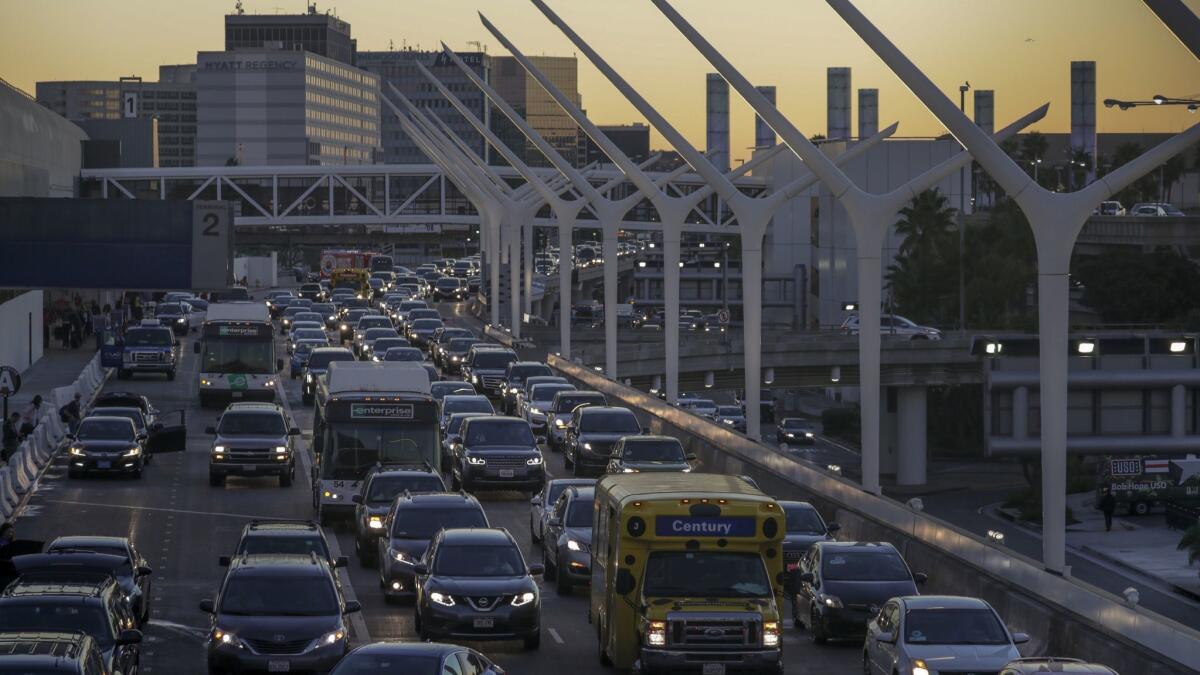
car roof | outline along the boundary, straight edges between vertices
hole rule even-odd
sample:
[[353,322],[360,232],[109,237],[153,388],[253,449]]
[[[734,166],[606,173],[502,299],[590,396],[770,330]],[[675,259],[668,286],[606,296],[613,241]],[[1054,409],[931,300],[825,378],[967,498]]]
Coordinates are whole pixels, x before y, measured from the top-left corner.
[[330,347],[319,348],[313,351],[313,354],[335,353],[353,356],[353,352],[349,349],[344,347]]
[[229,404],[222,414],[235,413],[248,413],[255,412],[259,413],[266,412],[283,414],[283,408],[279,404],[262,402],[239,402]]
[[92,598],[100,597],[108,587],[116,584],[116,580],[108,575],[85,570],[78,573],[61,571],[57,572],[47,570],[22,573],[4,589],[0,597],[7,598],[22,598],[56,596],[68,596]]
[[114,548],[127,548],[129,544],[128,539],[121,537],[115,537],[80,535],[60,536],[51,541],[47,546],[47,550],[71,548],[101,547]]
[[89,414],[84,417],[83,421],[88,421],[92,420],[99,421],[121,421],[126,422],[131,425],[134,423],[127,417],[114,415],[100,414]]
[[841,552],[876,553],[894,553],[898,555],[899,553],[895,546],[888,542],[865,542],[843,541],[823,541],[815,543],[822,551],[829,550]]
[[398,465],[383,465],[370,472],[368,478],[373,478],[381,476],[404,476],[439,477],[438,474],[426,469],[416,468],[411,465],[402,466]]
[[981,599],[963,596],[929,595],[921,596],[905,596],[900,598],[907,610],[922,609],[990,609],[990,605]]
[[441,531],[442,544],[500,545],[515,545],[515,542],[506,530],[499,528],[455,528]]
[[85,632],[41,631],[28,630],[0,632],[0,656],[5,657],[3,661],[6,666],[13,666],[19,670],[23,667],[34,667],[41,673],[45,667],[63,667],[72,665],[71,660],[80,660],[88,654],[85,650],[90,638]]
[[587,500],[593,500],[595,495],[595,489],[594,484],[590,485],[573,485],[567,486],[564,490],[564,494],[573,493],[576,498]]
[[1005,665],[1004,670],[1010,669],[1023,673],[1075,673],[1079,675],[1106,675],[1115,674],[1114,670],[1101,664],[1087,662],[1081,659],[1058,657],[1035,656],[1015,659]]
[[310,576],[314,575],[331,577],[330,571],[324,558],[320,557],[313,553],[307,555],[270,553],[272,554],[250,554],[239,557],[231,565],[229,574],[282,574],[300,576]]
[[309,521],[252,521],[243,528],[243,536],[250,534],[272,536],[292,536],[313,534],[321,535],[321,530],[316,523]]
[[634,443],[651,442],[673,441],[682,445],[682,444],[677,438],[666,435],[639,435],[635,436],[627,436],[620,439],[626,444]]
[[594,485],[597,479],[587,478],[559,478],[547,481],[547,484],[562,485],[569,487],[575,485]]
[[406,502],[415,506],[437,506],[441,508],[448,508],[481,507],[477,498],[468,493],[462,492],[414,492],[412,493],[398,495],[396,499],[399,504]]
[[467,651],[466,647],[450,644],[391,640],[370,643],[354,649],[350,654],[373,655],[402,655],[425,656],[436,656],[440,657],[460,651]]
[[446,394],[443,398],[443,404],[450,402],[464,400],[470,400],[472,401],[482,399],[491,401],[485,394]]
[[624,412],[632,414],[632,411],[627,408],[620,406],[587,406],[576,410],[582,415],[595,415],[607,412]]

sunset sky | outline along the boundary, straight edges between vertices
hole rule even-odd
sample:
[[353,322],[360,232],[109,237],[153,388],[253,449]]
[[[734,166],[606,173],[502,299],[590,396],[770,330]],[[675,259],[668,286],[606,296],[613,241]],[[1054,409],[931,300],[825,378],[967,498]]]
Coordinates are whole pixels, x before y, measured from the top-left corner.
[[[1181,97],[1200,95],[1200,65],[1161,25],[1140,0],[859,0],[857,5],[953,98],[964,78],[975,88],[996,89],[996,127],[1048,100],[1052,105],[1040,131],[1067,131],[1069,126],[1069,61],[1097,60],[1098,98],[1146,99],[1157,93]],[[232,0],[4,0],[0,32],[0,77],[32,94],[38,80],[114,80],[128,74],[156,80],[158,64],[194,63],[197,51],[223,49],[223,15],[235,8]],[[780,107],[806,134],[825,132],[825,67],[852,66],[852,86],[880,88],[880,126],[900,120],[900,135],[933,135],[943,129],[822,0],[676,0],[675,6],[757,84],[776,84]],[[704,75],[712,69],[647,0],[547,0],[562,16],[698,146],[704,145]],[[319,4],[350,23],[360,50],[380,50],[407,45],[430,49],[441,39],[457,49],[472,49],[466,42],[479,39],[494,54],[504,52],[477,20],[480,9],[527,54],[570,55],[575,50],[528,0],[341,0]],[[1099,131],[1176,131],[1200,120],[1182,109],[1149,108],[1124,112],[1099,108]],[[580,89],[591,118],[601,123],[626,123],[641,119],[592,66],[580,61]],[[753,114],[734,94],[732,117],[733,157],[744,158],[753,142]],[[304,0],[243,0],[247,13],[302,13]],[[1200,0],[1187,0],[1192,10],[1200,10]],[[656,134],[651,146],[665,147]]]

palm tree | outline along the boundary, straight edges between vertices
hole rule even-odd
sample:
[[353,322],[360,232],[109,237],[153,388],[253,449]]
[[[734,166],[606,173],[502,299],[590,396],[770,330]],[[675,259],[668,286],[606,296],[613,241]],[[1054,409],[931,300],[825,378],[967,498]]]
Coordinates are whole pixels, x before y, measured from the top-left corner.
[[1048,148],[1048,142],[1045,136],[1039,132],[1034,131],[1024,135],[1021,140],[1021,145],[1022,155],[1024,159],[1033,161],[1043,159]]
[[1069,174],[1069,189],[1073,191],[1081,188],[1086,185],[1088,173],[1092,171],[1094,167],[1092,155],[1081,148],[1073,148],[1069,154],[1069,159],[1071,163]]
[[1186,170],[1186,160],[1182,154],[1178,154],[1167,160],[1162,166],[1161,185],[1163,193],[1161,197],[1161,201],[1171,203],[1172,194],[1174,185],[1183,175]]
[[906,206],[898,212],[900,219],[895,225],[896,233],[905,237],[899,248],[899,254],[903,256],[911,256],[924,253],[940,253],[938,249],[954,228],[957,210],[950,206],[947,197],[935,188],[926,190],[919,194]]
[[1188,565],[1190,566],[1200,559],[1200,523],[1196,523],[1185,530],[1183,536],[1177,546],[1177,550],[1188,552]]
[[947,197],[934,188],[918,194],[908,205],[899,211],[900,219],[895,225],[896,233],[903,237],[894,263],[888,267],[887,275],[888,285],[900,310],[914,320],[936,323],[945,323],[951,320],[955,303],[958,256],[957,241],[954,237],[956,210],[950,207]]

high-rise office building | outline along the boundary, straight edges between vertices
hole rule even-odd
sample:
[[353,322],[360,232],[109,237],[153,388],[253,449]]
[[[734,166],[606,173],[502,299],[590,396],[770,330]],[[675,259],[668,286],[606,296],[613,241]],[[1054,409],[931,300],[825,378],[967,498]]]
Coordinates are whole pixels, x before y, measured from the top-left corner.
[[[586,150],[584,136],[575,123],[533,77],[529,76],[515,58],[508,56],[498,56],[491,59],[493,86],[501,96],[574,166],[583,166]],[[577,105],[582,107],[578,86],[578,62],[575,57],[531,56],[529,60]],[[548,162],[536,148],[524,138],[523,134],[502,115],[494,115],[493,127],[502,140],[531,166],[550,166]]]
[[[650,157],[649,145],[650,129],[646,124],[640,123],[635,123],[627,125],[598,125],[600,129],[621,151],[636,163],[641,163]],[[585,163],[589,164],[594,162],[613,163],[596,144],[587,137]]]
[[36,99],[43,105],[72,121],[81,122],[92,120],[117,120],[125,118],[153,118],[157,120],[158,165],[164,167],[195,166],[195,148],[197,128],[197,110],[195,77],[196,65],[160,65],[158,82],[145,81],[140,77],[123,77],[116,81],[51,81],[36,83]]
[[[472,128],[470,122],[462,117],[415,66],[419,63],[432,73],[483,122],[490,125],[490,106],[486,97],[443,52],[405,49],[397,51],[364,51],[357,54],[358,66],[379,76],[383,96],[392,97],[389,84],[395,87],[418,107],[430,110],[453,130],[482,158],[488,158],[490,149],[485,139]],[[432,163],[404,131],[392,110],[385,103],[381,110],[383,161],[389,164],[425,164]],[[485,52],[462,52],[457,55],[486,82],[491,82],[491,58]]]
[[197,164],[210,166],[230,163],[264,165],[327,165],[375,163],[380,153],[379,76],[308,51],[239,49],[232,51],[199,53],[196,79],[198,108]]
[[319,13],[315,3],[309,5],[307,13],[295,15],[264,15],[237,13],[225,16],[225,51],[254,50],[265,50],[306,51],[351,65],[355,63],[355,41],[351,39],[351,28],[349,23],[327,13]]

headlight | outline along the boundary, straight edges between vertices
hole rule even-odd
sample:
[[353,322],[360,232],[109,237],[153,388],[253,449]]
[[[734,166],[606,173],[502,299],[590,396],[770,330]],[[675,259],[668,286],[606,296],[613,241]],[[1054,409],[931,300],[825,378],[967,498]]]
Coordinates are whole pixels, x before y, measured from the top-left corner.
[[136,446],[128,449],[121,455],[124,457],[135,457],[140,456],[142,452],[142,448],[140,446]]
[[340,329],[340,330],[345,331],[349,330],[349,328],[348,324],[341,324]]
[[792,433],[788,432],[784,434],[787,438],[793,438],[796,436]]
[[538,456],[532,457],[527,460],[527,465],[532,466],[538,466],[543,464],[543,459],[540,455]]
[[584,449],[589,451],[592,450],[592,446],[590,443],[586,442],[582,445]]
[[336,315],[330,315],[328,318],[329,321],[336,321],[337,318]]
[[202,379],[204,378],[200,379],[200,385],[203,386],[209,386],[213,383],[207,379]]
[[81,447],[75,446],[71,446],[69,451],[71,456],[86,456],[86,451]]
[[762,639],[764,647],[775,647],[779,645],[780,638],[779,623],[773,622],[764,622],[763,629]]
[[510,394],[514,394],[518,393],[519,389],[520,388],[514,387],[510,387],[509,392]]
[[392,553],[395,561],[413,566],[416,562],[415,558],[407,553],[402,551],[393,551]]
[[454,606],[455,602],[452,596],[435,591],[429,594],[430,600],[435,603],[443,606],[450,607]]
[[478,376],[473,374],[471,377],[471,380],[472,384],[479,384],[479,380]]
[[823,594],[818,598],[821,603],[830,608],[842,608],[843,606],[841,600],[835,596]]
[[515,596],[511,602],[512,606],[517,607],[523,606],[533,602],[536,598],[536,594],[532,592],[525,592]]
[[913,662],[912,675],[931,675],[926,663],[921,659],[915,659]]
[[559,428],[565,428],[566,424],[564,420],[560,418],[556,418],[555,421],[555,425]]
[[372,356],[372,361],[375,362],[379,362],[381,361],[379,357],[377,356]]
[[214,628],[211,633],[211,638],[213,642],[221,645],[242,648],[242,643],[236,636],[229,632],[218,628]]
[[322,636],[313,642],[313,647],[322,647],[334,645],[346,637],[346,632],[339,628],[338,630],[332,631]]
[[186,319],[181,317],[177,319],[176,323],[181,324],[185,323],[186,321]]
[[217,445],[212,448],[212,452],[215,454],[222,454],[226,452],[226,447],[221,445]]
[[543,414],[542,411],[538,408],[534,407],[530,407],[528,411],[532,414],[539,415]]
[[472,456],[467,456],[466,459],[469,464],[478,466],[486,464],[486,459],[482,457]]
[[275,386],[275,382],[273,379],[269,379],[264,381],[264,387],[269,388],[273,387]]
[[368,527],[371,529],[382,529],[383,525],[381,516],[369,516],[368,523]]
[[622,473],[637,473],[641,471],[637,469],[629,467],[623,467],[622,469]]
[[647,643],[652,646],[665,646],[666,641],[665,637],[666,633],[666,621],[650,621],[647,633]]
[[451,361],[456,362],[460,361],[460,357],[458,356],[452,356],[451,359]]
[[573,551],[580,552],[586,550],[584,545],[577,541],[572,539],[568,539],[567,546],[568,550]]
[[806,438],[813,438],[814,436],[813,432],[805,432],[805,434],[804,434]]
[[305,379],[306,383],[310,383],[310,385],[313,381],[313,378],[311,373],[306,373],[305,375]]
[[735,421],[732,419],[728,418],[724,418],[722,423],[729,425],[734,425]]

